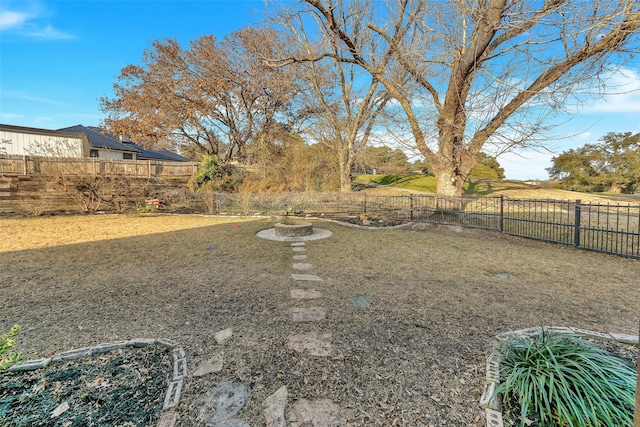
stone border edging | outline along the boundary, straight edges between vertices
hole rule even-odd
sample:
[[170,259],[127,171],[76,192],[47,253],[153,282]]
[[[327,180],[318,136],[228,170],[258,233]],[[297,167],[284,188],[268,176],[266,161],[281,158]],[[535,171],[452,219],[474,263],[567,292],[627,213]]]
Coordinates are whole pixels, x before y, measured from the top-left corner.
[[[501,400],[499,394],[495,394],[495,389],[500,384],[499,373],[499,354],[493,349],[491,353],[486,359],[485,372],[485,385],[479,403],[480,407],[485,410],[486,424],[487,427],[503,427]],[[496,335],[497,341],[503,341],[512,336],[527,336],[532,337],[539,336],[544,330],[548,332],[559,334],[571,334],[580,336],[608,341],[613,341],[624,344],[636,345],[640,340],[639,336],[615,333],[602,333],[579,328],[569,327],[550,326],[548,327],[534,327],[518,330],[510,331]]]
[[177,407],[180,400],[183,383],[183,379],[187,377],[187,367],[185,351],[175,341],[165,338],[156,339],[146,338],[134,338],[136,339],[118,341],[114,343],[102,343],[92,347],[86,347],[74,349],[58,353],[54,357],[30,360],[12,366],[6,371],[11,372],[20,372],[31,371],[43,368],[52,363],[65,362],[88,356],[102,354],[127,347],[140,348],[152,345],[158,345],[172,351],[173,366],[171,379],[166,393],[158,426],[174,426],[177,420],[177,412],[169,410]]

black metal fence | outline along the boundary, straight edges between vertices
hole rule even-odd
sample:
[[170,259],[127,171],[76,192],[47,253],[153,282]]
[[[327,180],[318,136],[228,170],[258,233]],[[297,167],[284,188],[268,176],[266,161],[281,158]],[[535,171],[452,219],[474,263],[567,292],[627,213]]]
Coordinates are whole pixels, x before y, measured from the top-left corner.
[[372,196],[362,192],[350,193],[260,193],[242,194],[214,193],[215,211],[221,213],[305,214],[329,217],[346,217],[364,214],[377,218],[461,226],[494,230],[506,234],[574,246],[578,248],[640,259],[640,204],[609,204],[547,199],[515,199],[503,197],[447,197],[432,195]]

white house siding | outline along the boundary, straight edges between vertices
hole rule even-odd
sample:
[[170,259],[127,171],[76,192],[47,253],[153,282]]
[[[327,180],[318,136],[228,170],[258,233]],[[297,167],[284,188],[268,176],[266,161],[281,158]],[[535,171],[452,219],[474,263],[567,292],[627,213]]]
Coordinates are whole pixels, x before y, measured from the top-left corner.
[[4,129],[0,129],[0,153],[11,155],[35,155],[48,156],[71,157],[82,157],[84,139],[79,136],[77,137],[69,135],[59,136],[43,134],[18,132]]
[[[116,151],[99,149],[98,152],[98,156],[96,157],[107,159],[111,159],[122,160],[124,157],[124,153],[120,151]],[[132,155],[132,159],[136,161],[136,154],[138,153],[133,152]]]

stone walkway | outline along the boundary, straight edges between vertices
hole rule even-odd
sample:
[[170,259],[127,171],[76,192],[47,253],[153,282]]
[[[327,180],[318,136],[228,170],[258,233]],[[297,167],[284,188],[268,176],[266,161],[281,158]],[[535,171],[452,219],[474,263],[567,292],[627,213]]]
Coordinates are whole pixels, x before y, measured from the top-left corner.
[[[291,322],[304,322],[312,325],[309,332],[289,335],[287,339],[288,348],[310,358],[330,356],[333,352],[331,332],[315,327],[315,323],[327,319],[327,309],[322,306],[323,294],[318,288],[324,280],[313,272],[313,265],[308,259],[306,252],[306,242],[331,236],[331,231],[315,229],[312,236],[289,238],[276,237],[272,229],[259,232],[258,237],[288,243],[292,254],[292,265],[290,274],[292,286],[290,290],[291,306]],[[339,406],[329,399],[307,400],[290,396],[285,385],[264,400],[264,413],[267,427],[336,427],[346,425],[346,421]],[[248,391],[244,385],[235,381],[225,381],[214,386],[204,395],[201,413],[206,427],[247,427],[247,423],[234,417],[241,411],[248,397]],[[201,376],[222,371],[224,363],[224,355],[218,352],[198,367],[192,375]],[[230,327],[213,335],[218,345],[233,337],[233,331]],[[288,411],[286,405],[292,402]]]

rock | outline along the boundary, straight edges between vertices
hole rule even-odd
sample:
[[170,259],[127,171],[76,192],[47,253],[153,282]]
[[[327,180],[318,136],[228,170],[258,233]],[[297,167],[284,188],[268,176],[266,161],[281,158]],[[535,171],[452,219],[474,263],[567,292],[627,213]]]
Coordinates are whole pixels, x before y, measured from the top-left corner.
[[302,399],[294,404],[288,415],[290,427],[301,427],[305,426],[320,427],[327,427],[342,426],[346,425],[345,419],[341,416],[339,407],[328,399],[324,399],[312,401]]
[[221,371],[223,367],[223,353],[218,353],[208,360],[199,366],[197,370],[193,374],[193,376],[198,377],[206,375],[212,373],[216,373]]
[[205,427],[250,427],[249,424],[244,421],[236,419],[228,419],[230,420],[226,420],[219,423],[211,424],[207,423]]
[[291,291],[290,290],[291,298],[296,299],[314,299],[321,298],[322,294],[318,291],[314,289],[302,290],[304,289],[293,289]]
[[205,422],[212,424],[216,424],[229,420],[243,408],[246,402],[247,396],[247,391],[244,385],[236,381],[225,381],[215,386],[205,395],[204,400],[206,408],[205,411]]
[[264,410],[266,421],[266,427],[287,427],[285,416],[285,410],[287,402],[288,392],[286,386],[283,386],[271,395],[266,398],[264,402]]
[[214,338],[219,345],[223,344],[223,343],[233,335],[233,330],[232,328],[228,328],[226,329],[218,332],[214,334]]
[[310,355],[317,356],[330,356],[332,348],[331,341],[331,333],[321,333],[316,331],[314,332],[292,335],[288,336],[288,347],[293,350],[301,352],[308,351]]
[[327,310],[321,307],[310,307],[306,308],[292,308],[293,317],[293,321],[295,322],[316,321],[325,319]]

